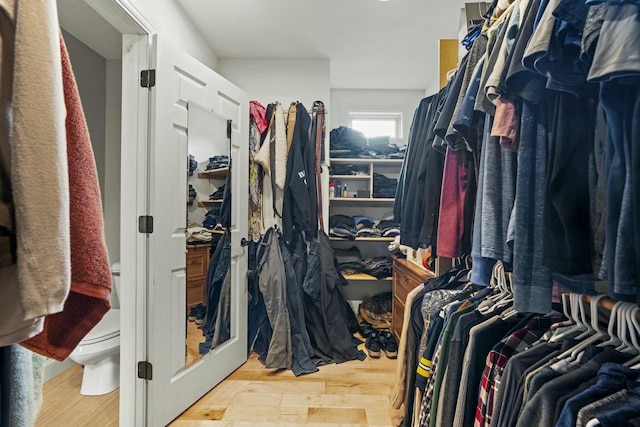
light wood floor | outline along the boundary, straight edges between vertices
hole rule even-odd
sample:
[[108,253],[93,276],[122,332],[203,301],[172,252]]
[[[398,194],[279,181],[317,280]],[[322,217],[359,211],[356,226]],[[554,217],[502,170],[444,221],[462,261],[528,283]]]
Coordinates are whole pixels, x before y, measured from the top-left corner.
[[[396,361],[386,358],[383,353],[380,359],[368,359],[335,365],[322,366],[317,373],[296,378],[291,371],[273,371],[265,369],[253,353],[246,363],[177,418],[170,426],[178,427],[258,426],[263,427],[312,425],[317,426],[395,426],[399,421],[389,402],[394,376]],[[79,426],[95,426],[106,427],[117,426],[118,406],[118,391],[102,397],[88,397],[79,395],[82,367],[76,366],[45,384],[44,404],[36,427]]]

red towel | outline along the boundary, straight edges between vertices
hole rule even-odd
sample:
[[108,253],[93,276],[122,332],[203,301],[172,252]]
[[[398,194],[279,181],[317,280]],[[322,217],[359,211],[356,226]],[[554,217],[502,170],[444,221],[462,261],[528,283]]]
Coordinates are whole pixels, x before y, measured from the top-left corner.
[[62,312],[46,316],[43,333],[21,343],[25,347],[33,351],[58,360],[64,360],[93,327],[98,323],[110,308],[108,297],[111,291],[111,277],[107,252],[104,236],[103,215],[98,177],[89,133],[77,86],[64,41],[60,35],[61,56],[63,75],[64,95],[67,114],[65,124],[66,128],[70,199],[71,277],[71,289]]

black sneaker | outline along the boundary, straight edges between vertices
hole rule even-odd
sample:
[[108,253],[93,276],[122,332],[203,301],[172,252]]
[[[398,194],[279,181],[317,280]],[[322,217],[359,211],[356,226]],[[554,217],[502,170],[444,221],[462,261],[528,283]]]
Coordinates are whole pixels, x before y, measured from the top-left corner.
[[398,352],[398,346],[395,338],[391,332],[384,332],[380,337],[381,345],[382,343],[382,348],[385,353],[386,357],[392,359],[396,359]]
[[377,332],[372,332],[366,340],[365,347],[368,353],[371,358],[379,358],[381,349],[380,337]]
[[199,304],[192,306],[189,312],[188,316],[188,320],[193,322],[194,321],[195,321],[204,306],[202,304]]
[[195,323],[198,325],[202,325],[203,322],[207,311],[206,306],[202,305],[201,304],[200,309],[196,314]]

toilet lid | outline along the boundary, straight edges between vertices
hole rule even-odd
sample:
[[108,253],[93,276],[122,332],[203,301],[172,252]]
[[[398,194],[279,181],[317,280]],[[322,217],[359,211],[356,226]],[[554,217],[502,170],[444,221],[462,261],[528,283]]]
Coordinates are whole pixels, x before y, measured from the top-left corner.
[[81,342],[81,344],[86,344],[103,341],[118,336],[120,332],[120,309],[110,309],[103,317],[100,321],[85,337]]

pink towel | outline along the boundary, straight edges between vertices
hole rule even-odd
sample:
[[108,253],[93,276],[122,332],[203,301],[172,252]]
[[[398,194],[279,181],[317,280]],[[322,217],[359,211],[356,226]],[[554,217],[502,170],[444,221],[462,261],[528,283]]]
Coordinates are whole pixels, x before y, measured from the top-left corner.
[[75,79],[64,41],[60,35],[60,41],[65,104],[67,110],[66,127],[70,198],[71,277],[71,290],[65,303],[63,311],[46,317],[43,332],[21,344],[30,350],[58,360],[64,360],[93,327],[98,323],[110,308],[108,297],[111,291],[111,277],[104,235],[101,197],[96,167],[88,129]]

